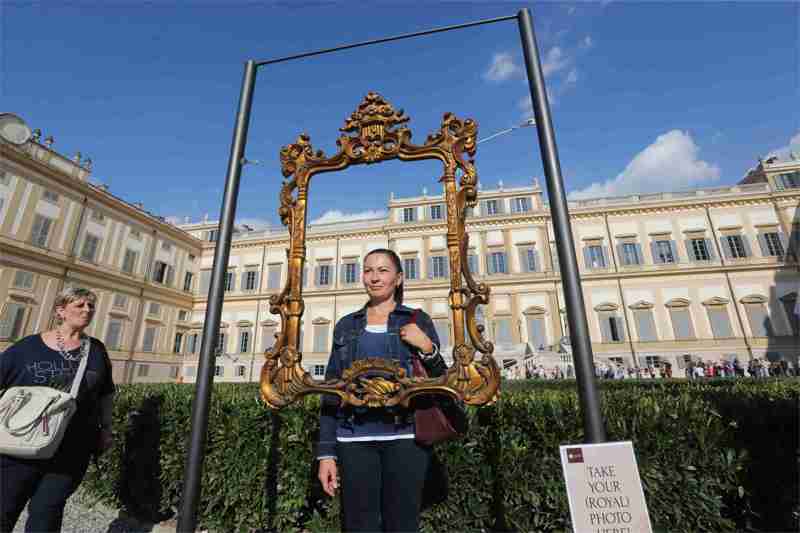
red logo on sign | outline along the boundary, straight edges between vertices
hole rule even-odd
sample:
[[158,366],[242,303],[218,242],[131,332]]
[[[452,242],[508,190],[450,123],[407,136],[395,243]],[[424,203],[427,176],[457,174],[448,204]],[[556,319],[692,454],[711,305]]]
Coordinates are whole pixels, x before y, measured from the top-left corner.
[[583,463],[584,461],[582,452],[582,448],[570,448],[566,450],[568,463]]

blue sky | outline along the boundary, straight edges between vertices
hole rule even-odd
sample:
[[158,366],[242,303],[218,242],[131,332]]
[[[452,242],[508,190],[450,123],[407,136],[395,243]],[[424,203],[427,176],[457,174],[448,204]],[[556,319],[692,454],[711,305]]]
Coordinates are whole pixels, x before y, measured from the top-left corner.
[[[792,146],[800,155],[800,2],[694,2],[388,3],[295,3],[183,1],[74,1],[62,4],[5,1],[0,6],[2,110],[14,112],[56,139],[54,148],[70,156],[79,150],[94,160],[94,180],[108,184],[113,193],[163,216],[218,216],[244,60],[275,57],[357,41],[515,13],[521,6],[531,7],[546,74],[564,179],[573,198],[734,184],[760,157]],[[447,111],[478,120],[481,138],[522,122],[530,112],[516,22],[506,22],[264,67],[258,75],[247,154],[262,163],[244,168],[237,218],[263,224],[279,224],[276,209],[280,181],[279,149],[307,131],[314,146],[333,154],[339,127],[368,91],[377,91],[410,116],[414,140],[421,144]],[[433,162],[388,162],[320,176],[313,181],[309,221],[335,210],[346,215],[384,208],[390,195],[410,196],[438,189],[439,166]],[[528,127],[480,144],[475,162],[485,188],[525,184],[543,175],[535,129]]]

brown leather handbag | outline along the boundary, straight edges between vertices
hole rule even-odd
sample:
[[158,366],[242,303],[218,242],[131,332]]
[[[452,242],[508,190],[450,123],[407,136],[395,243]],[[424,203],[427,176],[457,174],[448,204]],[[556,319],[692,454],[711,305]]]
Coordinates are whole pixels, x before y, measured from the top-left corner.
[[[426,394],[415,399],[414,418],[414,439],[420,444],[431,447],[435,444],[457,438],[467,432],[467,417],[462,408],[449,396]],[[428,378],[428,373],[419,357],[415,355],[412,360],[414,377]]]
[[[415,431],[415,440],[420,444],[429,446],[459,437],[466,433],[467,423],[466,415],[462,408],[450,396],[427,394],[416,397],[414,401]],[[414,377],[429,378],[429,372],[418,354],[412,354],[412,372]],[[415,310],[409,323],[415,323],[419,312]]]
[[[456,438],[460,435],[431,394],[417,398],[414,414],[415,420],[415,439],[418,443],[428,446]],[[427,372],[418,356],[413,356],[413,377],[428,377]]]

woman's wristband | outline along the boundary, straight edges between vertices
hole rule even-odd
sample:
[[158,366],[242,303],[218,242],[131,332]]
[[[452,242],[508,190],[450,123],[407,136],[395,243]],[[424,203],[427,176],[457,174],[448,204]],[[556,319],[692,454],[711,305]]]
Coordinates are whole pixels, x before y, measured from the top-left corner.
[[431,352],[427,353],[420,351],[420,356],[424,359],[431,359],[439,355],[439,347],[434,343],[432,343],[433,348]]

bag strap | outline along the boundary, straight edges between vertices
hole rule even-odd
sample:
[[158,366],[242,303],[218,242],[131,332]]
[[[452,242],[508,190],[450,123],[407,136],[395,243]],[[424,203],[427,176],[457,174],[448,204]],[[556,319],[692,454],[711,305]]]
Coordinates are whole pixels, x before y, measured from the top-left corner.
[[[74,376],[72,385],[70,391],[70,396],[76,400],[80,385],[84,376],[91,350],[91,341],[89,337],[85,337],[82,341],[81,352],[85,351],[85,355],[81,359],[76,375]],[[84,350],[84,343],[88,343],[88,349]]]

